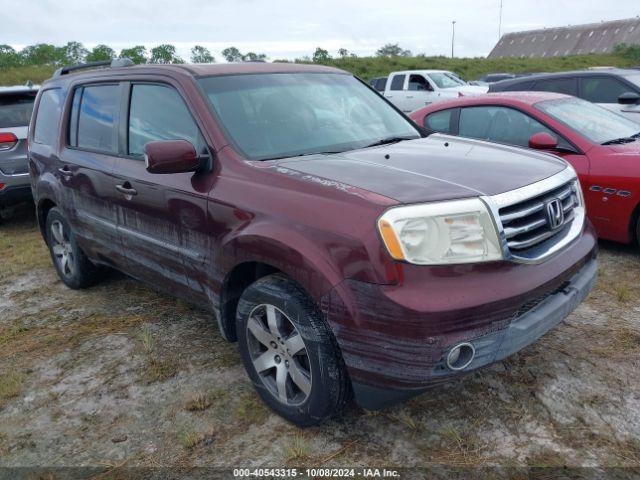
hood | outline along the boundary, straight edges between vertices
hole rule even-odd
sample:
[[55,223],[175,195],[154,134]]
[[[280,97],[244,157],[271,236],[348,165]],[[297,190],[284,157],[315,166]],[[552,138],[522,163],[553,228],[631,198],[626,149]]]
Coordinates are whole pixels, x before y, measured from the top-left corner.
[[480,141],[460,138],[439,134],[433,134],[426,138],[406,141],[384,146],[361,149],[338,154],[308,156],[279,160],[277,165],[309,175],[331,180],[356,187],[391,198],[401,203],[411,203],[444,200],[502,193],[545,179],[567,168],[565,162],[553,156],[514,147],[501,146]]
[[633,156],[640,157],[640,140],[634,142],[623,144],[617,144],[601,146],[597,146],[597,147],[613,154],[622,155],[629,155]]

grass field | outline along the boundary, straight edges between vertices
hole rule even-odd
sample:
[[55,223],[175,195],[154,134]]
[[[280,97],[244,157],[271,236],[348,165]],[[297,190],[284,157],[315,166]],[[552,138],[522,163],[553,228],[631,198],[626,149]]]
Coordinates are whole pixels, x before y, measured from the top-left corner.
[[[544,470],[545,478],[632,478],[640,466],[640,397],[637,372],[640,365],[640,286],[637,281],[640,256],[634,247],[602,243],[598,285],[588,298],[569,318],[531,346],[501,362],[386,410],[371,413],[351,404],[341,418],[301,431],[267,409],[254,391],[243,369],[236,345],[226,343],[218,333],[213,316],[114,272],[93,288],[77,291],[66,288],[57,277],[30,208],[0,223],[0,251],[6,252],[0,265],[0,468],[15,467],[0,478],[70,479],[70,472],[48,473],[48,469],[83,466],[98,469],[91,478],[144,478],[129,476],[132,467],[167,468],[196,473],[196,467],[329,467],[370,466],[431,468],[524,467],[553,467],[560,475]],[[20,467],[39,467],[30,477],[10,475]],[[507,472],[490,478],[532,478]],[[475,471],[455,478],[475,478]]]
[[[530,72],[561,71],[599,66],[608,66],[629,67],[638,63],[627,57],[613,54],[603,54],[547,58],[511,58],[489,59],[480,57],[474,58],[458,58],[415,56],[411,57],[370,57],[335,59],[330,60],[327,64],[349,71],[367,80],[375,77],[388,75],[391,71],[418,69],[439,69],[452,70],[468,80],[473,80],[485,74],[495,72]],[[52,66],[26,66],[0,70],[0,85],[14,85],[23,84],[28,80],[39,83],[50,77],[56,67]]]

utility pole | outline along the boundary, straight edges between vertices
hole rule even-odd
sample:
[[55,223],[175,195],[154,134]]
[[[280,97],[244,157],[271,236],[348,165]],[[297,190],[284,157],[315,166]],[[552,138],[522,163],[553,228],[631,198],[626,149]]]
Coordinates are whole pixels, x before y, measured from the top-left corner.
[[452,21],[452,32],[451,51],[451,58],[454,58],[454,50],[455,32],[455,28],[456,20]]
[[503,4],[503,0],[500,0],[499,19],[498,39],[498,41],[501,37],[501,28],[502,20]]

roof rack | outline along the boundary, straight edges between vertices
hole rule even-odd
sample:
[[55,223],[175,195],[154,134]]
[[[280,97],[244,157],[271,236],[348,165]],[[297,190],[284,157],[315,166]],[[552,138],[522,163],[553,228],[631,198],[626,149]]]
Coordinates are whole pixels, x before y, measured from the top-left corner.
[[126,57],[111,60],[91,62],[69,66],[62,67],[58,69],[54,72],[53,77],[56,77],[67,74],[74,71],[93,68],[100,67],[108,67],[112,68],[133,66],[134,62],[130,59]]

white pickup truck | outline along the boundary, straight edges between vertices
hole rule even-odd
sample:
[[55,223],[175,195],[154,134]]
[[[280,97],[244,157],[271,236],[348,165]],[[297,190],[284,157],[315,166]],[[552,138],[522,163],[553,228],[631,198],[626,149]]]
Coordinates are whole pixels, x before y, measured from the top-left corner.
[[412,70],[393,72],[388,77],[383,95],[398,108],[406,113],[410,113],[432,103],[439,101],[466,95],[479,95],[487,92],[488,86],[471,86],[452,72],[441,70]]

